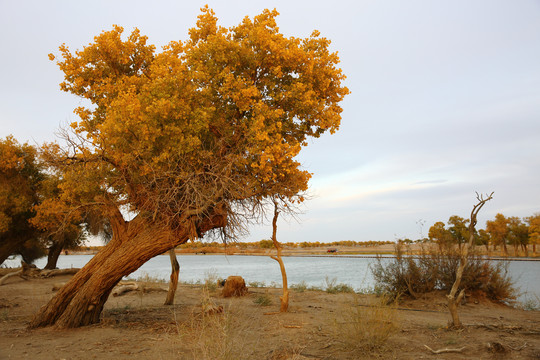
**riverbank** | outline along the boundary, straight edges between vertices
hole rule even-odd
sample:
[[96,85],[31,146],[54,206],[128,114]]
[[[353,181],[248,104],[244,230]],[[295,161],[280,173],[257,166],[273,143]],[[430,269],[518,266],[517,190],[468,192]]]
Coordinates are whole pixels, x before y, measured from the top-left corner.
[[[299,256],[320,255],[337,256],[360,255],[385,255],[396,256],[395,244],[376,245],[338,246],[297,247],[283,246],[282,256]],[[179,248],[175,249],[178,255],[195,255],[214,254],[268,256],[275,253],[275,248],[260,248],[253,246],[246,246],[240,242],[226,247],[210,246],[202,246]],[[476,246],[475,251],[479,254],[494,259],[525,259],[540,260],[540,253],[517,251],[518,253],[504,254],[501,249],[494,249],[490,248],[489,251],[483,246]],[[415,255],[421,253],[428,245],[415,243],[403,246],[407,253]],[[79,250],[69,251],[69,254],[84,255],[93,255],[97,253],[98,248],[94,248],[87,250]]]
[[[356,344],[365,344],[358,347],[348,340],[354,335],[346,325],[352,321],[363,321],[355,314],[374,314],[376,300],[373,296],[344,293],[331,294],[323,291],[291,291],[289,313],[278,313],[280,290],[271,288],[250,288],[247,297],[222,299],[219,288],[207,290],[201,286],[181,285],[177,292],[174,306],[163,306],[165,292],[134,292],[108,300],[100,324],[73,330],[58,330],[48,329],[26,330],[26,325],[34,313],[53,296],[52,285],[69,280],[69,275],[56,278],[24,281],[19,278],[10,279],[0,289],[0,346],[2,359],[58,359],[129,358],[133,360],[152,358],[173,359],[356,359],[361,358],[394,359],[461,359],[465,358],[490,359],[496,357],[508,359],[531,359],[540,357],[540,312],[522,310],[472,299],[460,308],[460,315],[466,326],[464,331],[450,331],[446,327],[449,318],[443,294],[431,294],[414,301],[408,300],[401,302],[396,310],[384,310],[378,316],[393,315],[387,320],[396,326],[388,340],[380,347],[375,346],[374,340],[357,339]],[[201,316],[202,303],[223,306],[225,312],[217,315]],[[433,354],[425,345],[434,350],[445,349],[461,349],[460,353]],[[372,318],[371,328],[380,322]]]

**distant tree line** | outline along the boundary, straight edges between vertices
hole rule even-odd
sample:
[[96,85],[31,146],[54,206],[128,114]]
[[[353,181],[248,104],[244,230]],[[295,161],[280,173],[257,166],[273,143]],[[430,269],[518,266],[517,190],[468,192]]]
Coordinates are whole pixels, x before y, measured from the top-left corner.
[[[395,242],[389,241],[370,241],[362,242],[350,240],[341,240],[343,241],[325,242],[291,242],[281,243],[282,247],[291,249],[298,248],[316,248],[323,247],[344,246],[349,247],[362,246],[366,247],[383,245],[388,244],[392,244]],[[183,244],[178,247],[182,249],[194,248],[213,247],[223,248],[227,246],[234,246],[241,249],[245,249],[249,248],[254,249],[270,249],[275,248],[271,239],[264,239],[256,242],[239,242],[232,244],[226,244],[218,242],[210,242],[196,241]]]
[[[480,229],[474,233],[475,244],[485,247],[487,251],[500,249],[507,256],[509,252],[508,247],[513,247],[514,255],[518,255],[521,250],[527,257],[529,254],[529,246],[532,246],[533,253],[536,253],[536,245],[540,243],[540,214],[536,214],[531,216],[522,218],[516,217],[507,217],[500,213],[498,213],[493,220],[487,220],[485,229]],[[460,248],[469,236],[468,224],[469,220],[455,215],[451,216],[446,224],[440,221],[430,227],[427,241],[435,243],[440,247],[444,247],[447,245],[456,245]]]

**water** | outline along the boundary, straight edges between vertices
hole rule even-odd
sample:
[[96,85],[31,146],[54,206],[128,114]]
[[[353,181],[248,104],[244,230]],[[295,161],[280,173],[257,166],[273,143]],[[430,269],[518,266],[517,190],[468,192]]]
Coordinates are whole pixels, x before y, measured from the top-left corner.
[[[328,281],[335,279],[336,283],[343,283],[352,286],[355,290],[372,289],[374,285],[374,280],[369,267],[376,259],[362,256],[348,257],[329,256],[331,257],[283,257],[287,273],[289,284],[297,284],[303,282],[308,286],[320,287],[325,288]],[[212,276],[226,278],[231,275],[238,275],[243,277],[248,284],[256,282],[268,285],[276,284],[281,285],[281,275],[278,263],[266,256],[187,255],[177,255],[180,266],[180,282],[204,282],[205,278]],[[540,261],[509,261],[509,273],[520,293],[518,300],[523,302],[532,299],[540,298],[540,281],[536,278],[540,272]],[[147,275],[156,278],[165,280],[169,279],[171,268],[168,254],[153,258],[128,277],[135,278]],[[60,255],[58,262],[58,268],[83,267],[93,255]],[[39,267],[44,267],[46,263],[46,258],[41,258],[34,263]],[[6,266],[18,266],[19,262],[11,259]]]

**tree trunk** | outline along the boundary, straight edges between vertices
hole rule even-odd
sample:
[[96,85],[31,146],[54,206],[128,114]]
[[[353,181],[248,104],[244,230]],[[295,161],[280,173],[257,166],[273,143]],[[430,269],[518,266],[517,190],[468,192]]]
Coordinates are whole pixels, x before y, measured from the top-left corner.
[[56,269],[57,267],[57,262],[63,248],[63,246],[61,243],[53,242],[48,251],[48,256],[47,263],[44,269]]
[[20,244],[15,241],[9,241],[6,239],[3,240],[4,243],[0,245],[0,265],[10,256],[14,253]]
[[504,254],[506,256],[508,256],[508,249],[506,244],[506,240],[504,238],[502,243]]
[[180,268],[175,252],[175,248],[169,249],[169,253],[171,264],[172,270],[170,278],[169,287],[166,299],[164,305],[174,305],[174,299],[177,288]]
[[[41,308],[30,323],[28,328],[34,328],[54,325],[58,328],[70,328],[88,325],[98,322],[104,305],[113,288],[123,278],[136,270],[150,259],[171,249],[188,240],[192,232],[191,228],[186,227],[173,233],[167,230],[163,224],[150,223],[138,216],[130,222],[125,222],[120,212],[116,211],[110,218],[113,231],[113,237],[110,242],[97,253],[45,306]],[[204,220],[200,225],[200,234],[213,228],[224,226],[226,220],[223,216],[218,214]]]
[[282,250],[281,246],[277,240],[277,221],[279,214],[277,201],[274,201],[274,207],[273,227],[272,240],[275,247],[277,251],[277,256],[269,256],[273,259],[276,260],[279,264],[282,277],[283,289],[283,294],[280,298],[280,312],[287,312],[289,303],[289,298],[288,281],[285,267],[281,256]]
[[520,244],[521,249],[523,252],[525,257],[528,257],[528,249],[527,244],[522,244],[524,243]]
[[464,270],[467,264],[469,251],[474,244],[474,240],[475,226],[477,222],[477,214],[487,201],[491,200],[493,193],[492,193],[485,199],[477,194],[478,203],[474,206],[470,216],[469,229],[469,241],[465,243],[460,255],[460,262],[456,274],[456,279],[447,297],[449,310],[452,320],[452,328],[461,328],[462,326],[459,318],[457,309],[465,294],[465,289],[462,289],[456,297],[457,292],[460,285]]

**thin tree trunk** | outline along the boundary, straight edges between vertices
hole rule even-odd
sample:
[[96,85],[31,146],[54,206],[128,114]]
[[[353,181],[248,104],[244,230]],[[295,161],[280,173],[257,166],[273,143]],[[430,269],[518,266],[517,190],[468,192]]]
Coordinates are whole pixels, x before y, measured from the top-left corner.
[[506,240],[503,239],[502,244],[505,257],[506,256],[508,256],[508,249],[506,244]]
[[478,203],[473,208],[471,212],[469,227],[469,241],[464,246],[460,258],[460,263],[456,272],[456,279],[447,297],[449,310],[452,320],[452,327],[457,328],[462,328],[457,309],[465,293],[465,289],[462,289],[457,297],[456,296],[462,278],[463,272],[467,264],[469,250],[473,245],[474,240],[475,226],[477,222],[477,214],[486,202],[492,199],[493,192],[485,199],[477,194]]
[[282,249],[281,245],[277,240],[277,222],[279,214],[277,202],[274,200],[274,207],[275,205],[273,221],[273,227],[272,240],[277,251],[277,256],[269,256],[273,259],[276,260],[279,264],[282,277],[283,289],[283,294],[280,298],[280,312],[287,312],[289,303],[289,296],[288,283],[287,276],[284,264],[281,257]]
[[[162,224],[149,223],[138,216],[130,222],[125,222],[120,212],[116,211],[110,219],[113,230],[113,237],[110,242],[87,263],[34,317],[28,327],[33,328],[54,325],[58,328],[70,328],[88,325],[98,322],[103,306],[113,288],[121,279],[136,270],[150,259],[171,249],[188,240],[192,230],[187,227],[174,233],[169,232]],[[206,218],[200,225],[200,232],[204,233],[212,228],[225,226],[226,219],[219,213],[210,218]]]
[[171,263],[172,271],[170,277],[169,287],[167,297],[165,301],[164,305],[174,305],[174,299],[177,288],[180,268],[175,252],[175,248],[169,249],[169,254]]
[[48,251],[48,256],[47,263],[44,269],[56,269],[57,267],[57,262],[63,248],[63,246],[61,243],[53,242]]

